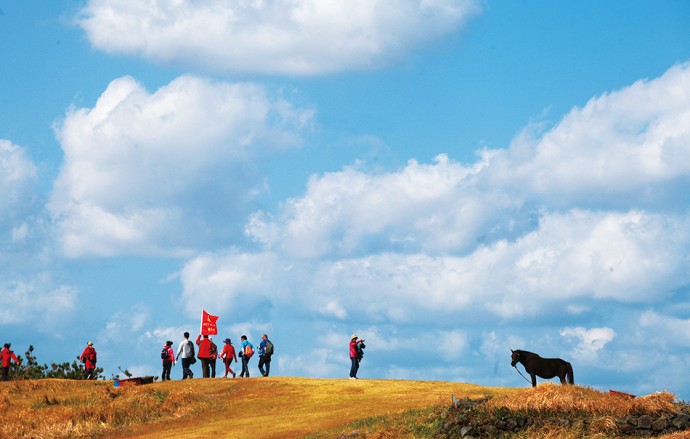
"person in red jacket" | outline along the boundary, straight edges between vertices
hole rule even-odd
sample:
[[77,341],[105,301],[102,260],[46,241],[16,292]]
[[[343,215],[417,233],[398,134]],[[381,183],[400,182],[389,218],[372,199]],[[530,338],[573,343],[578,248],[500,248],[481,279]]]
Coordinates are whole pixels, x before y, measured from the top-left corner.
[[208,335],[203,335],[203,340],[201,333],[197,338],[196,343],[199,347],[198,353],[198,357],[201,362],[202,370],[202,374],[203,378],[210,378],[210,362],[212,354],[211,353],[211,342]]
[[225,345],[219,357],[219,358],[223,360],[225,365],[225,373],[224,378],[227,378],[228,372],[231,373],[233,378],[235,378],[236,374],[231,368],[230,365],[234,359],[235,362],[237,362],[237,358],[235,349],[232,344],[231,339],[227,338],[224,341]]
[[172,348],[173,342],[168,340],[163,348],[162,354],[167,354],[166,358],[162,358],[163,371],[161,377],[162,382],[163,381],[172,379],[170,375],[172,367],[175,363],[175,354]]
[[1,362],[2,366],[2,381],[7,381],[8,379],[10,366],[13,359],[16,364],[20,364],[20,360],[18,360],[14,353],[10,349],[10,344],[5,342],[3,349],[0,353]]
[[234,359],[237,364],[237,354],[235,351],[235,346],[232,345],[232,341],[227,337],[225,340],[225,347],[223,347],[223,352],[220,353],[220,358],[225,364],[225,376],[222,377],[227,379],[229,371],[231,373],[233,378],[235,378],[235,373],[230,369],[230,365]]
[[83,362],[85,367],[84,379],[96,379],[97,377],[95,372],[97,359],[97,354],[92,342],[90,340],[87,344],[87,346],[79,358],[79,360]]

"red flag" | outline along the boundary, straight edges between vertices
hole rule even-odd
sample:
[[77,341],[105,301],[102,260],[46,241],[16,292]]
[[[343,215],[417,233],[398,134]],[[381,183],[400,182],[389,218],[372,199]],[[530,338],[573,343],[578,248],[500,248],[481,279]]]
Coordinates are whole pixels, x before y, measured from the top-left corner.
[[201,335],[217,335],[218,333],[217,328],[217,324],[218,316],[214,316],[208,313],[204,310],[202,310],[201,331]]

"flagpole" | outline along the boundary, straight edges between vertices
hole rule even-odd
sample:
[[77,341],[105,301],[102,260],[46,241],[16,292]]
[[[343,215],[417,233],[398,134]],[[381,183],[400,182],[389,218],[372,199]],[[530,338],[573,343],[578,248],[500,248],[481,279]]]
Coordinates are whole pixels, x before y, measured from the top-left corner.
[[202,308],[201,312],[200,325],[200,334],[203,334],[203,317],[204,311]]

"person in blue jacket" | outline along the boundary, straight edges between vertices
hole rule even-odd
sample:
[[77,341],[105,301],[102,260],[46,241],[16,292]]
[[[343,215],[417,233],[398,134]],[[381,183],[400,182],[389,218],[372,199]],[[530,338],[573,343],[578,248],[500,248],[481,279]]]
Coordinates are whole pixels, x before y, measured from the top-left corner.
[[259,351],[259,362],[258,367],[260,372],[264,377],[268,377],[270,372],[270,368],[271,358],[273,354],[273,344],[268,338],[267,334],[263,334],[261,343],[260,343],[258,351]]
[[247,339],[247,335],[241,335],[241,345],[240,356],[242,359],[242,370],[240,376],[241,378],[245,377],[249,378],[250,376],[248,366],[249,361],[253,355],[254,348],[252,344]]

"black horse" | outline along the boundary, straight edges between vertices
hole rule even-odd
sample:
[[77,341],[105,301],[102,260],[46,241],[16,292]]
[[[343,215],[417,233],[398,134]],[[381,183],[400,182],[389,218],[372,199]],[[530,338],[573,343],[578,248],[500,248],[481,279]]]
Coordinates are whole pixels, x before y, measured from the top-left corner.
[[531,376],[532,386],[536,388],[536,376],[546,379],[550,379],[558,376],[562,384],[574,384],[573,370],[570,363],[559,358],[543,358],[536,354],[531,352],[520,350],[511,350],[511,366],[515,367],[518,362],[522,363],[526,371]]

